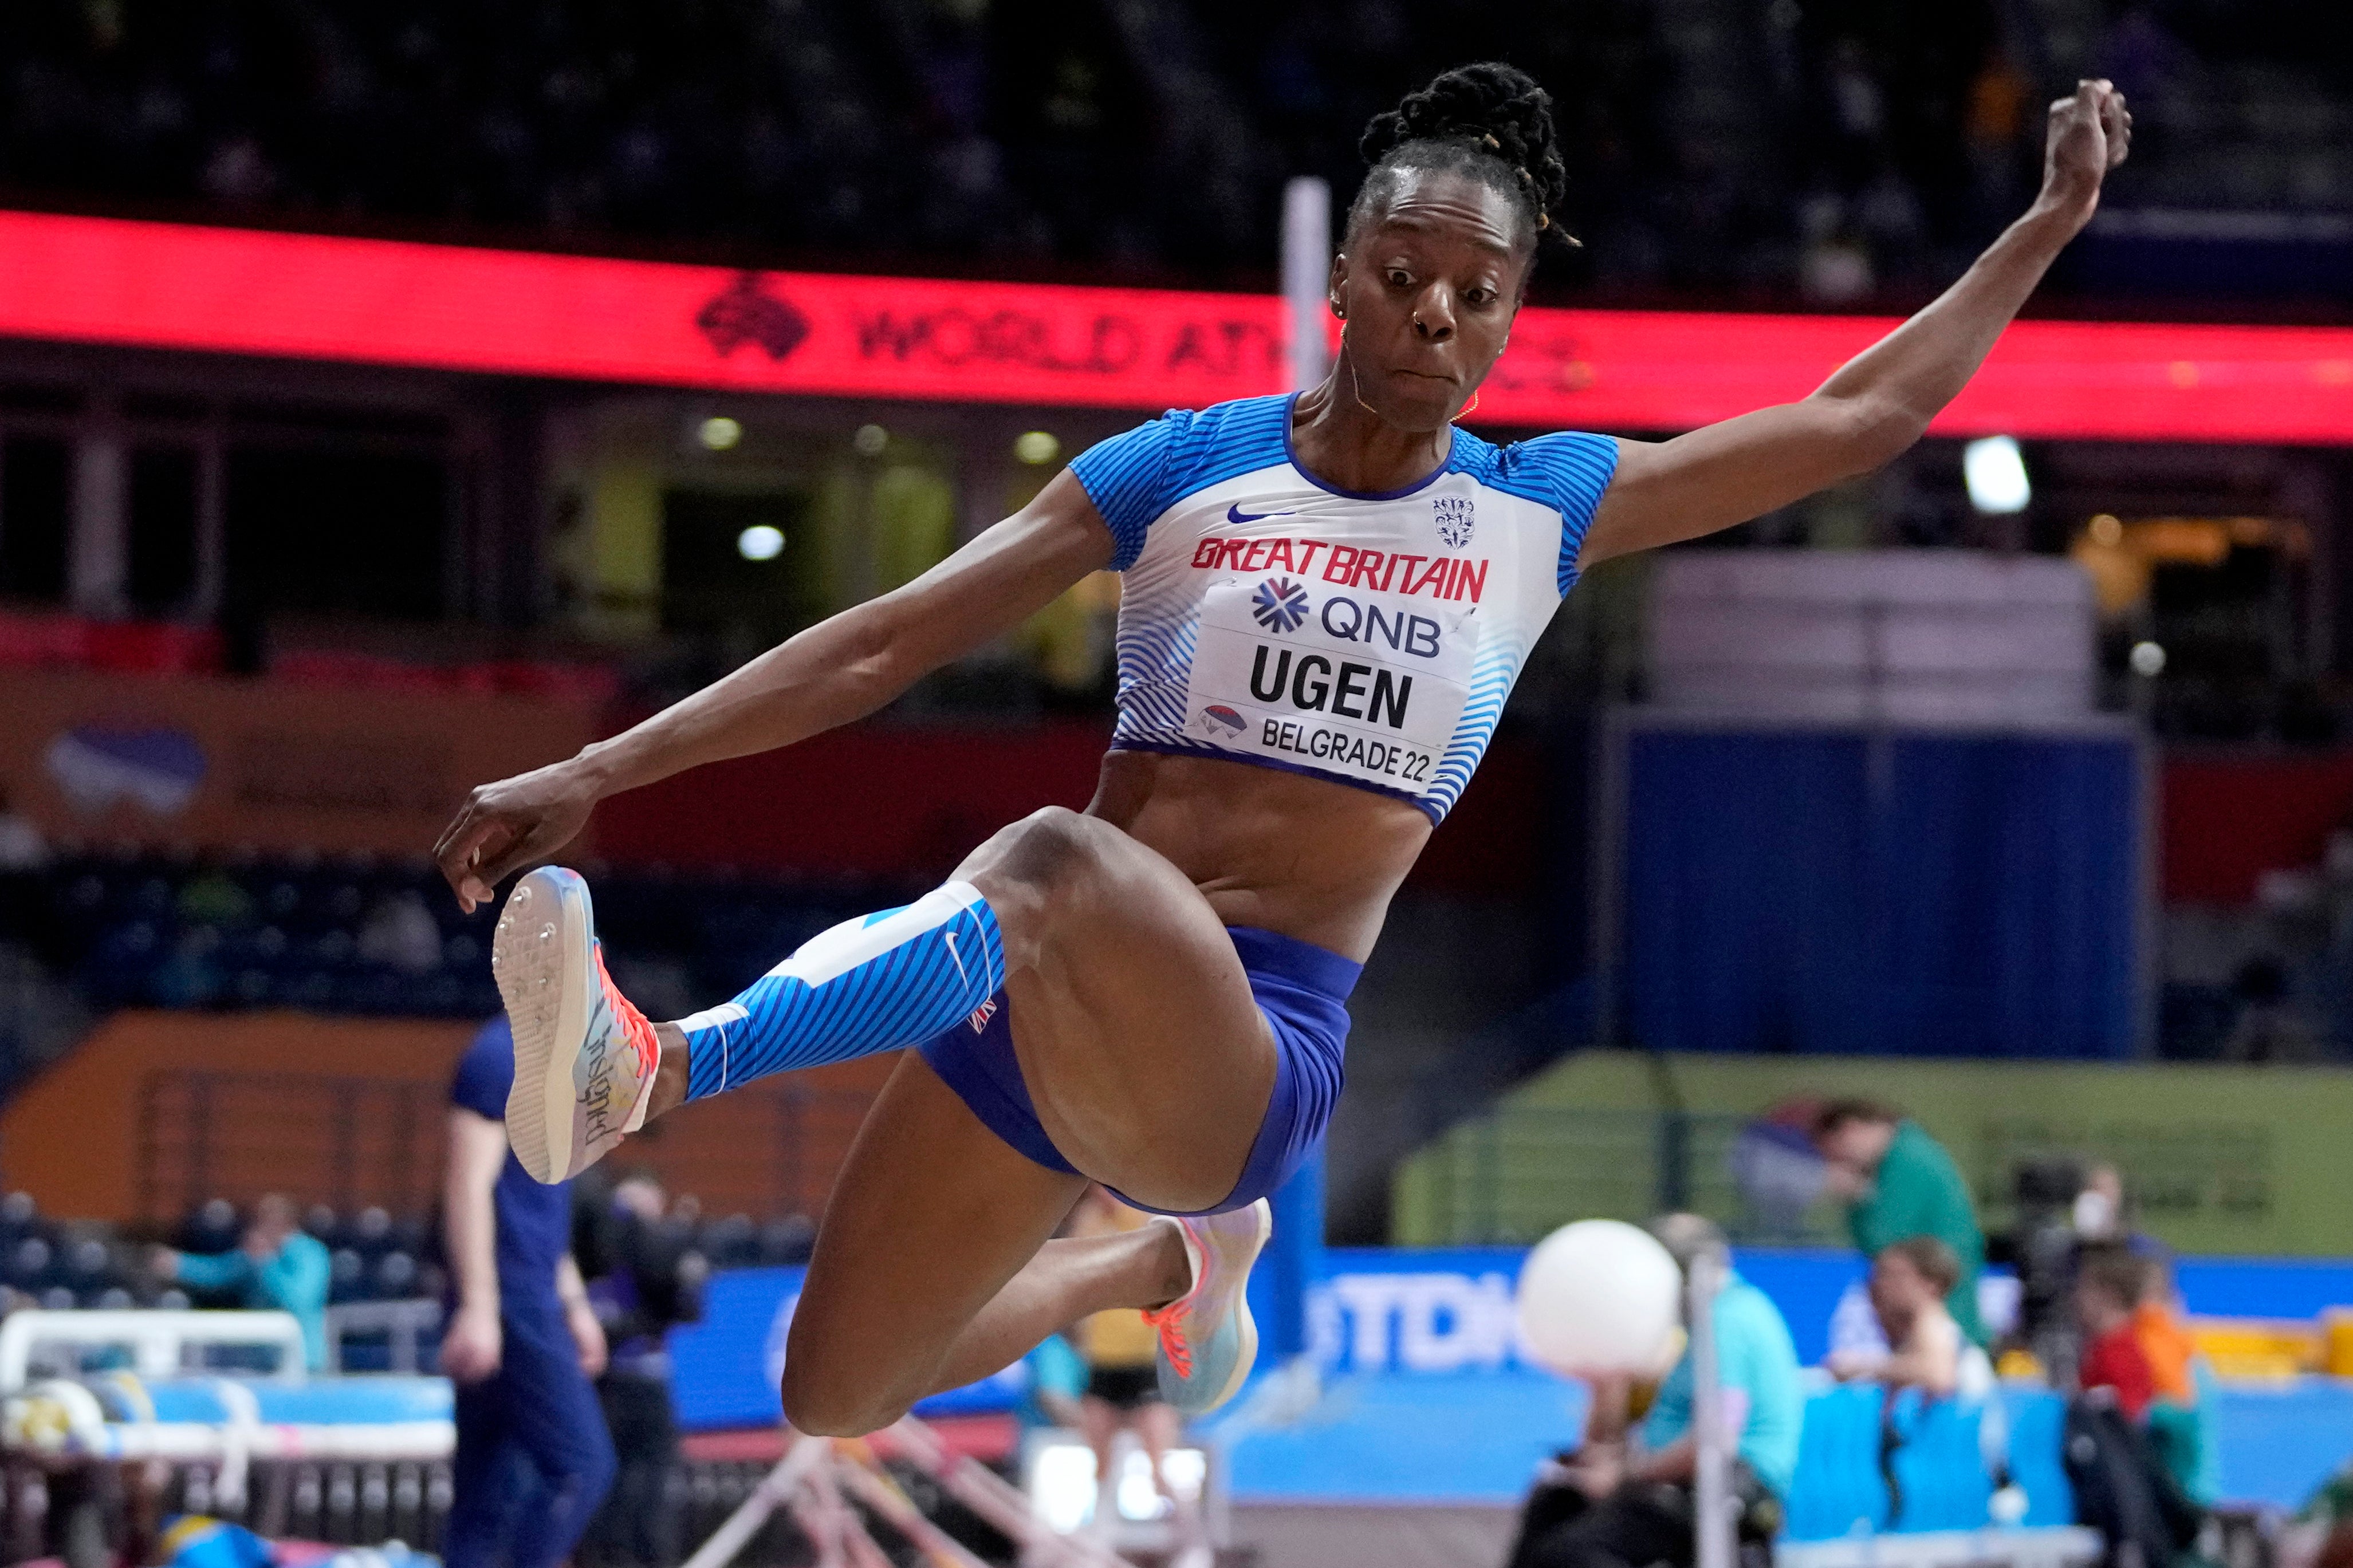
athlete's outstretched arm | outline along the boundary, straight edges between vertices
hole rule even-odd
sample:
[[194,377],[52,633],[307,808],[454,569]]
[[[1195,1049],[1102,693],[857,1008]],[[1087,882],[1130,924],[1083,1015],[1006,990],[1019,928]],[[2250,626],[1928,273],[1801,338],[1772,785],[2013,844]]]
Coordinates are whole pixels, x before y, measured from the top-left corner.
[[2132,126],[2121,95],[2107,81],[2085,81],[2050,110],[2044,180],[2035,203],[1936,300],[1844,366],[1805,400],[1745,415],[1658,444],[1621,439],[1619,469],[1585,537],[1581,564],[1703,535],[1757,516],[1888,462],[1919,438],[1934,416],[1964,387],[2062,248],[2091,219],[2105,172],[2124,161]]
[[578,832],[597,800],[699,765],[784,746],[874,712],[927,674],[1018,625],[1112,558],[1113,537],[1077,479],[1066,468],[1024,510],[988,530],[913,582],[821,622],[620,735],[591,745],[574,758],[475,789],[438,841],[435,858],[466,910],[486,901],[504,876],[555,850]]

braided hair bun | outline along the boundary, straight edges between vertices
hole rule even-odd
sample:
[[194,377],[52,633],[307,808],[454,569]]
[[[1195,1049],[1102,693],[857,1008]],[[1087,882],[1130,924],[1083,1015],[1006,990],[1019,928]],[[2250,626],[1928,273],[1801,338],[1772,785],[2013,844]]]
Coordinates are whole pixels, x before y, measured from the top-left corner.
[[1350,213],[1350,231],[1387,203],[1404,170],[1447,170],[1471,175],[1516,202],[1535,231],[1558,233],[1553,216],[1566,198],[1567,177],[1550,110],[1551,98],[1528,74],[1505,63],[1483,62],[1450,69],[1369,121],[1358,147],[1372,170]]

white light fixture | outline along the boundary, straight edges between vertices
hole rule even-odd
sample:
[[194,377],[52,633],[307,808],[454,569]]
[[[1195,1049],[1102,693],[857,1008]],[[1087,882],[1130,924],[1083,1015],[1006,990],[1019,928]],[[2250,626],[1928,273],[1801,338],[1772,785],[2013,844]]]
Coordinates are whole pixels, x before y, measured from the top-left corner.
[[2013,514],[2025,510],[2032,493],[2017,441],[2006,435],[1970,440],[1964,448],[1964,476],[1969,499],[1976,510],[1989,514]]
[[739,534],[736,543],[739,553],[745,561],[765,562],[776,558],[785,548],[786,537],[781,531],[772,526],[763,524],[747,527]]
[[703,419],[696,430],[701,446],[710,451],[725,451],[737,446],[743,435],[743,427],[737,420],[724,416],[716,416]]
[[870,458],[880,456],[887,446],[889,438],[888,431],[878,424],[868,424],[858,427],[853,436],[853,447],[860,455]]
[[1059,456],[1060,445],[1058,438],[1050,433],[1043,430],[1032,430],[1020,435],[1014,444],[1014,454],[1018,461],[1029,466],[1042,466],[1052,462]]
[[2144,640],[2135,644],[2130,650],[2128,657],[2130,667],[2136,674],[2145,678],[2154,679],[2162,673],[2166,666],[2168,656],[2162,646],[2155,642]]

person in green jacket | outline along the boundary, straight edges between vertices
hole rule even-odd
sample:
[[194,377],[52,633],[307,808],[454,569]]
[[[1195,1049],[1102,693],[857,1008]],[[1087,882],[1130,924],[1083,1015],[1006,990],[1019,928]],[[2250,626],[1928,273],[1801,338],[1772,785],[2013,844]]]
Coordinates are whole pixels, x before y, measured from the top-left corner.
[[331,1260],[327,1246],[300,1228],[294,1201],[281,1194],[268,1194],[256,1201],[237,1250],[216,1255],[187,1254],[159,1246],[150,1257],[151,1269],[163,1279],[200,1291],[232,1296],[243,1309],[286,1310],[296,1319],[303,1333],[306,1366],[312,1372],[325,1371],[328,1362],[324,1319],[330,1286]]
[[1983,1347],[1989,1342],[1978,1308],[1978,1283],[1985,1255],[1984,1237],[1967,1183],[1950,1154],[1916,1122],[1888,1107],[1868,1100],[1845,1099],[1830,1101],[1816,1114],[1812,1140],[1826,1163],[1829,1190],[1846,1201],[1849,1231],[1855,1247],[1872,1259],[1891,1245],[1917,1236],[1932,1236],[1950,1247],[1962,1268],[1947,1300],[1948,1311],[1970,1341]]

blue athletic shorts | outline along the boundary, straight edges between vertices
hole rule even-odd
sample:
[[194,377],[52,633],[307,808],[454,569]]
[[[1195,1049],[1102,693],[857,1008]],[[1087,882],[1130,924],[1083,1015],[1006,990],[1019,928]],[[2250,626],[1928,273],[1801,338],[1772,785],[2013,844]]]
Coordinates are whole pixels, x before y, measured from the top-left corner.
[[[1341,1090],[1349,1018],[1345,1005],[1363,966],[1335,953],[1274,932],[1248,927],[1229,927],[1254,997],[1271,1026],[1277,1050],[1275,1083],[1264,1118],[1234,1191],[1206,1213],[1237,1210],[1272,1194],[1317,1147]],[[1006,994],[1001,990],[973,1016],[920,1047],[925,1061],[986,1125],[1021,1154],[1050,1170],[1080,1174],[1053,1145],[1038,1119],[1014,1049]]]

